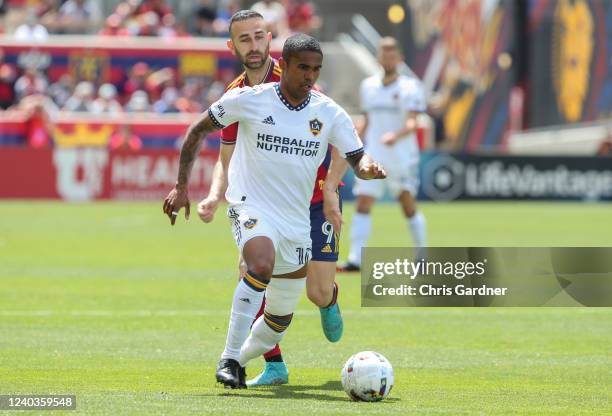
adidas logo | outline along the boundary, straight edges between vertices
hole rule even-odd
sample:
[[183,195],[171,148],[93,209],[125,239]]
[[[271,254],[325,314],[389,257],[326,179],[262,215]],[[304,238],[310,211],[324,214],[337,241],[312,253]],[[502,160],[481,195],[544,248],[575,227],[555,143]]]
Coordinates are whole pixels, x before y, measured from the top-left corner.
[[272,117],[273,116],[269,116],[263,120],[262,123],[265,124],[275,125],[275,123]]
[[240,298],[239,300],[249,304],[251,303],[249,298]]

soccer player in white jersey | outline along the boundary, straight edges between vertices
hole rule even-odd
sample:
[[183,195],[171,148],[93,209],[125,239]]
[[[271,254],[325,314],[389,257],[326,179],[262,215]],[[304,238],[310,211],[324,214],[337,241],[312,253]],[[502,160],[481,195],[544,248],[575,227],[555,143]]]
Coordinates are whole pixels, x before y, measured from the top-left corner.
[[[323,331],[329,342],[337,342],[341,338],[343,330],[343,322],[338,303],[338,286],[335,280],[339,247],[339,238],[341,219],[341,200],[337,187],[348,166],[336,149],[327,149],[327,155],[318,170],[311,202],[310,211],[312,254],[308,267],[306,283],[306,292],[310,300],[319,307]],[[277,61],[269,55],[271,35],[266,29],[266,23],[260,14],[252,10],[242,10],[235,13],[230,20],[228,47],[243,65],[244,72],[228,85],[226,91],[236,88],[280,81],[281,69]],[[214,170],[209,193],[198,205],[198,214],[205,223],[211,222],[220,203],[224,198],[227,186],[227,178],[221,162],[222,156],[231,160],[237,137],[239,122],[224,128],[221,133],[220,155]],[[273,349],[264,354],[265,364],[263,371],[256,377],[247,381],[247,387],[289,383],[289,372],[282,355],[280,346],[276,345]],[[224,367],[224,358],[233,356],[232,345],[227,345],[221,355],[220,368]],[[239,278],[243,278],[247,270],[240,255]],[[263,314],[265,304],[262,305],[256,317]],[[231,342],[233,336],[229,332],[227,340]]]
[[403,58],[397,42],[394,38],[386,37],[381,40],[379,48],[379,61],[384,71],[384,76],[376,75],[365,79],[361,85],[361,107],[365,114],[365,122],[360,136],[364,138],[366,152],[386,166],[387,178],[383,181],[366,182],[357,178],[353,191],[356,196],[356,211],[352,218],[350,238],[351,244],[348,260],[339,270],[346,271],[358,271],[361,264],[361,248],[366,246],[371,230],[371,211],[376,200],[383,196],[386,188],[400,202],[410,230],[415,247],[426,247],[426,225],[424,215],[417,210],[415,199],[418,187],[419,151],[415,135],[416,115],[426,109],[424,90],[420,81],[413,77],[398,74],[398,66]]
[[[177,183],[164,201],[163,210],[173,225],[181,208],[185,208],[185,217],[189,216],[190,205],[187,188],[190,171],[204,135],[239,121],[238,139],[228,169],[228,216],[232,225],[234,237],[247,265],[247,274],[239,282],[234,294],[230,322],[232,337],[229,341],[240,347],[237,356],[227,359],[216,375],[218,381],[231,388],[245,388],[245,366],[252,359],[268,351],[281,340],[292,319],[295,308],[305,285],[306,265],[311,255],[309,207],[317,171],[329,143],[335,146],[352,166],[356,176],[362,179],[380,179],[386,176],[384,169],[367,155],[348,114],[331,99],[311,89],[319,77],[323,56],[319,43],[309,35],[297,34],[286,40],[280,62],[282,73],[280,82],[230,90],[215,103],[189,128],[181,152]],[[266,304],[264,312],[249,329],[262,301],[266,290]]]

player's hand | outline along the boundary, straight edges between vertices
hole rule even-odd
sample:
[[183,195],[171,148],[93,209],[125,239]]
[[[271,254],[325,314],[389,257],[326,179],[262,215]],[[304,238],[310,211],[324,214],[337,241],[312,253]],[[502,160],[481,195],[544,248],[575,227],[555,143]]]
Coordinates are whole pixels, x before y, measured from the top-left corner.
[[172,226],[174,225],[181,208],[185,207],[185,219],[188,220],[190,213],[190,202],[188,196],[187,189],[179,187],[180,188],[175,187],[175,188],[171,190],[167,197],[165,198],[163,206],[163,211],[169,218]]
[[381,141],[383,144],[387,145],[391,145],[395,143],[399,138],[395,132],[387,132],[382,136]]
[[199,216],[202,221],[206,223],[210,223],[213,219],[219,203],[219,199],[215,197],[209,195],[200,202],[197,207],[197,211]]
[[362,179],[368,180],[373,179],[383,179],[387,176],[386,172],[384,168],[380,163],[372,161],[368,161],[359,165],[358,174],[357,176]]
[[342,224],[343,222],[342,215],[339,204],[339,199],[337,193],[333,191],[327,191],[323,190],[323,208],[324,214],[326,221],[330,223],[333,227],[335,232],[338,234],[340,233]]

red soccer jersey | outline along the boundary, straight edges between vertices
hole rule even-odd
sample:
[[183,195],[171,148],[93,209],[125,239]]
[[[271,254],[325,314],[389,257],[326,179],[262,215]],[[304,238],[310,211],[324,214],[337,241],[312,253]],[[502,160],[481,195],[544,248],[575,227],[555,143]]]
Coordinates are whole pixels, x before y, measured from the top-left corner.
[[[322,185],[327,175],[331,158],[331,146],[329,146],[328,151],[322,163],[318,169],[313,192],[313,196],[311,200],[311,204],[319,203],[323,201]],[[224,128],[221,132],[221,140],[223,144],[235,144],[237,137],[239,123],[238,122]],[[273,59],[271,61],[270,67],[263,83],[278,82],[280,81],[281,69],[277,61]],[[240,88],[249,85],[246,72],[243,72],[226,87],[226,92],[234,88]]]

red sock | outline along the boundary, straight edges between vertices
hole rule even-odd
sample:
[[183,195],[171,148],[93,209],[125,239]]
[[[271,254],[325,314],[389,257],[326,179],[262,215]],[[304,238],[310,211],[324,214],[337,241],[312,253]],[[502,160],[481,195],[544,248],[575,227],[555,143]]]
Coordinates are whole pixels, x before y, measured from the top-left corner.
[[332,298],[331,302],[325,307],[328,308],[337,303],[338,290],[338,286],[337,282],[334,281],[333,295]]

